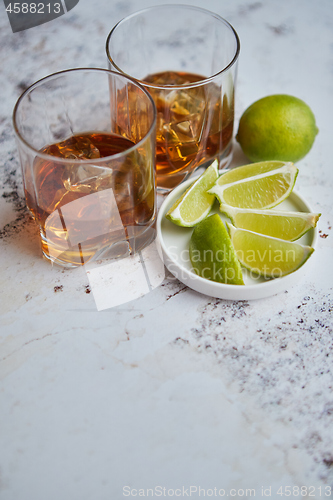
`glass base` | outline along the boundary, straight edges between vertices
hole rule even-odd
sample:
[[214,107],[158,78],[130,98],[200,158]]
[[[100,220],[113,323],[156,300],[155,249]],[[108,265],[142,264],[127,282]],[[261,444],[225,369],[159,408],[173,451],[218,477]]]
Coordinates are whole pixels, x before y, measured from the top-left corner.
[[196,169],[192,169],[191,171],[185,172],[181,172],[173,175],[163,176],[157,176],[157,192],[160,194],[167,194],[180,184],[185,181],[194,173]]
[[106,259],[121,259],[134,254],[142,250],[153,242],[156,239],[155,218],[149,226],[142,227],[134,226],[129,226],[125,227],[125,239],[120,239],[116,241],[109,241],[105,234],[102,236],[103,244],[98,244],[98,241],[93,240],[84,242],[64,250],[51,246],[41,231],[41,241],[43,257],[47,260],[56,265],[67,268],[76,268],[89,263],[89,264]]
[[219,173],[224,170],[228,168],[233,158],[233,144],[230,144],[230,145],[222,156],[218,159],[219,161]]

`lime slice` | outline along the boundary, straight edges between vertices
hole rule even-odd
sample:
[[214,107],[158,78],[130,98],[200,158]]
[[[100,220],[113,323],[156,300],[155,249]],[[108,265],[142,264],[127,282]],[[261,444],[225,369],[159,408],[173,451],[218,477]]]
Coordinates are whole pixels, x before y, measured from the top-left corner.
[[221,205],[220,209],[232,222],[235,227],[245,229],[273,237],[291,241],[295,241],[305,234],[308,230],[315,227],[321,214],[314,213],[296,212],[283,211],[270,209],[263,210],[245,209],[233,207],[226,205]]
[[236,228],[233,225],[226,223],[230,233],[231,240],[238,258],[241,264],[252,272],[267,278],[274,278],[286,275],[300,268],[313,252],[313,248],[301,244],[274,238],[244,229]]
[[299,170],[290,162],[268,161],[238,167],[220,176],[212,188],[208,192],[216,195],[221,204],[227,204],[235,207],[261,209],[274,207],[288,197],[292,190]]
[[215,195],[206,193],[208,189],[210,189],[218,178],[218,163],[216,159],[204,172],[183,194],[175,203],[167,213],[166,217],[171,221],[177,225],[185,227],[191,227],[197,224],[204,219],[210,212],[215,200]]
[[234,183],[244,179],[269,172],[285,165],[287,162],[279,161],[265,161],[257,163],[253,163],[237,167],[228,170],[224,173],[222,173],[218,180],[219,185]]
[[202,277],[216,282],[240,285],[244,285],[241,267],[234,250],[229,236],[225,226],[218,214],[214,214],[199,223],[194,229],[190,240],[189,253],[192,266],[195,273]]

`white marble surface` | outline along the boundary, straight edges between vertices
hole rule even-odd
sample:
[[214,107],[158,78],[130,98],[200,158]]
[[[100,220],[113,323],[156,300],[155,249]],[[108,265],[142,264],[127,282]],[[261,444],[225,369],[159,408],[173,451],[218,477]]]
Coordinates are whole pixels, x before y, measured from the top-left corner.
[[[192,291],[167,274],[163,284],[142,298],[98,312],[85,271],[54,268],[41,257],[36,231],[25,210],[17,152],[11,122],[12,109],[21,91],[34,81],[54,71],[81,66],[106,67],[104,47],[108,31],[121,17],[158,1],[84,0],[69,14],[47,24],[13,35],[2,2],[0,6],[1,95],[0,106],[1,191],[0,204],[1,249],[0,424],[0,500],[106,500],[150,494],[147,488],[162,487],[153,494],[198,498],[222,494],[236,498],[246,497],[246,489],[255,488],[255,498],[286,498],[278,494],[279,487],[294,486],[290,498],[330,498],[328,486],[333,482],[333,388],[332,209],[333,172],[332,168],[333,12],[331,0],[198,0],[191,3],[219,13],[233,24],[241,38],[236,123],[244,109],[256,99],[272,93],[289,93],[304,99],[314,111],[320,132],[310,153],[298,164],[300,171],[296,188],[322,216],[319,223],[320,237],[311,269],[302,282],[282,294],[260,301],[231,302],[209,298]],[[247,162],[237,148],[233,165]],[[308,486],[307,496],[298,495],[297,487]]]

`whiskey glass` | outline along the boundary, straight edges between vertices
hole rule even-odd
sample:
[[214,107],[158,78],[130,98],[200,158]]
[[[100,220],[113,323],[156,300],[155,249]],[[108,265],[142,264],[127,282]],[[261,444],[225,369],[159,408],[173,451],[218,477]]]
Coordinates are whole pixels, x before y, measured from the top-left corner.
[[157,109],[156,169],[158,190],[169,191],[185,179],[199,166],[212,163],[213,159],[218,159],[220,169],[226,166],[232,158],[232,144],[234,117],[235,86],[240,45],[237,33],[227,21],[215,13],[191,5],[162,5],[148,8],[128,16],[116,24],[108,35],[106,49],[110,69],[132,77],[148,90],[154,99]]
[[150,94],[132,79],[105,69],[77,68],[53,74],[31,85],[19,98],[14,109],[13,120],[22,170],[26,203],[31,215],[39,227],[42,255],[53,263],[68,267],[75,267],[98,259],[123,257],[139,251],[151,242],[154,235],[153,226],[156,214],[155,165],[155,141],[156,109]]

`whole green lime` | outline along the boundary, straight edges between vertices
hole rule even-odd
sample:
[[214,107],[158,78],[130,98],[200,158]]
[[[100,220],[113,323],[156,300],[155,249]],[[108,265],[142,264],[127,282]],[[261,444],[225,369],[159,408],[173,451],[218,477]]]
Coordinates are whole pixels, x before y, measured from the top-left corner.
[[311,149],[318,131],[313,113],[307,104],[302,100],[292,96],[283,94],[277,94],[265,97],[255,102],[245,110],[240,120],[236,138],[245,154],[251,161],[256,162],[270,160],[276,160],[296,162],[303,158]]

